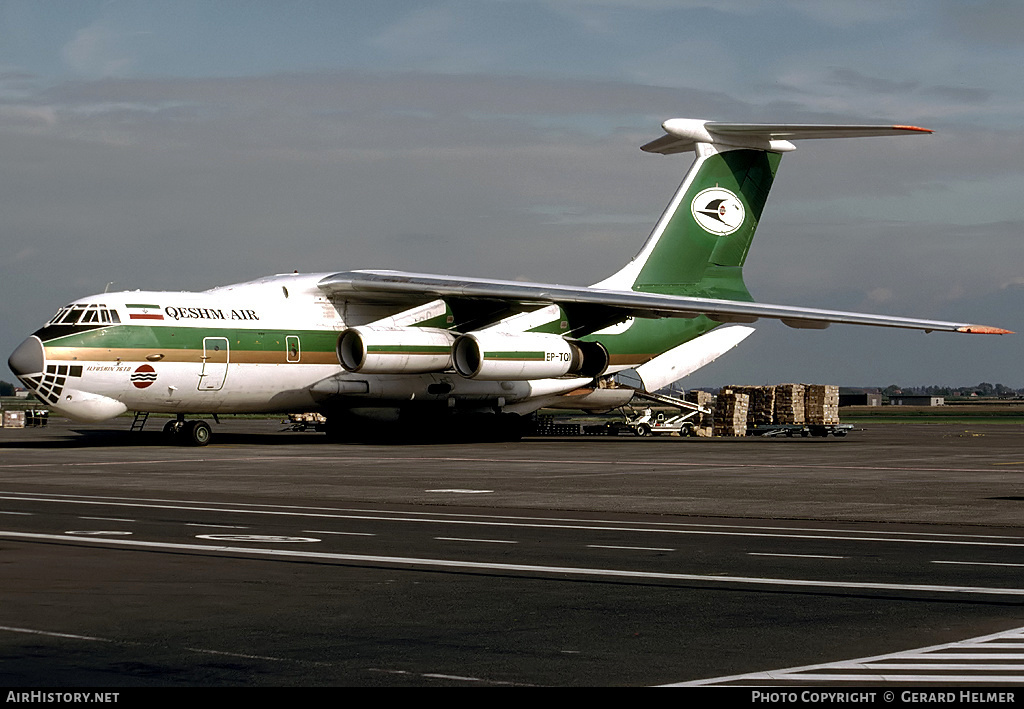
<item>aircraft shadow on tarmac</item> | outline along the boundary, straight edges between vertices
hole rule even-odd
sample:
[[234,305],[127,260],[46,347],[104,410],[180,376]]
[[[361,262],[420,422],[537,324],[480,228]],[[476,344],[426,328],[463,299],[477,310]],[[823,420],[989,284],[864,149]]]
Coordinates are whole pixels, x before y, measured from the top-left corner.
[[[121,429],[77,429],[67,428],[60,431],[33,432],[30,439],[20,434],[10,438],[0,437],[0,448],[47,449],[109,448],[124,447],[181,447],[169,440],[168,436],[160,431],[133,431]],[[402,437],[383,435],[343,441],[333,440],[322,433],[289,431],[285,429],[274,431],[220,431],[215,427],[214,447],[228,445],[236,446],[335,445],[387,445],[392,446],[413,445],[490,444],[503,442],[455,435],[440,438]],[[764,445],[808,445],[825,444],[827,439],[813,438],[781,438],[765,439],[750,437],[719,439],[688,438],[684,441],[677,437],[641,438],[626,436],[539,437],[535,436],[516,441],[503,441],[507,444],[536,446],[553,445],[564,446],[567,440],[591,445],[713,445],[717,444]],[[826,444],[835,445],[840,441],[830,441]]]
[[[132,431],[120,429],[65,429],[61,431],[35,434],[30,438],[23,436],[0,438],[0,448],[45,449],[114,448],[123,447],[160,447],[191,448],[176,444],[160,431]],[[492,441],[455,436],[445,438],[399,437],[384,434],[348,440],[333,440],[325,434],[316,432],[273,431],[267,430],[250,432],[238,431],[219,431],[214,427],[215,436],[211,447],[229,446],[344,445],[439,445],[483,443],[495,443]],[[561,439],[524,439],[517,444],[555,442]]]
[[[57,449],[136,447],[189,447],[176,445],[162,432],[152,431],[98,430],[94,429],[82,430],[70,429],[59,434],[47,434],[43,437],[27,440],[21,437],[0,440],[0,448]],[[305,435],[298,433],[286,435],[264,432],[217,432],[215,442],[210,445],[215,447],[227,445],[237,446],[244,445],[256,446],[293,445],[338,445],[342,443],[330,440],[326,435],[312,433]],[[368,440],[345,442],[353,444],[382,442]],[[389,441],[398,444],[402,441]]]

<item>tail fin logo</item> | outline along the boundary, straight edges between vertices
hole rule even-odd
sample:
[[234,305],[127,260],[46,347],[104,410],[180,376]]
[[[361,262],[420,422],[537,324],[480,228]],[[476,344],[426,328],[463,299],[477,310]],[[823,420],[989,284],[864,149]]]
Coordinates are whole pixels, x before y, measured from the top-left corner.
[[695,220],[702,228],[710,233],[720,236],[731,234],[740,228],[744,222],[745,210],[742,201],[733,193],[725,188],[714,187],[703,190],[695,196],[691,204],[691,211]]

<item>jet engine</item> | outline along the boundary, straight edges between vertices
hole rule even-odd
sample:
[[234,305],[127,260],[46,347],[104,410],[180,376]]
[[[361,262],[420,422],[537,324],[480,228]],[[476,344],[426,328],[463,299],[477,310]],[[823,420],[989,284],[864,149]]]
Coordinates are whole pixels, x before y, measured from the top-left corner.
[[441,372],[451,367],[452,347],[455,337],[450,331],[434,328],[371,326],[351,327],[340,334],[337,345],[337,356],[342,367],[351,372],[389,374]]
[[456,339],[452,351],[453,363],[459,374],[469,379],[494,381],[503,380],[525,380],[551,378],[569,374],[592,377],[601,375],[609,365],[608,351],[600,344],[567,339],[555,334],[533,333],[508,333],[481,331],[464,335]]

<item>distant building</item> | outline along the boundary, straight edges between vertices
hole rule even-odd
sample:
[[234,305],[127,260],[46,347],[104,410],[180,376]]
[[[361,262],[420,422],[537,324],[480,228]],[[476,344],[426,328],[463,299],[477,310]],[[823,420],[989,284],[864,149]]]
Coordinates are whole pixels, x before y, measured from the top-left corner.
[[944,396],[897,394],[889,397],[889,404],[900,406],[941,406],[945,405]]
[[854,393],[846,394],[840,393],[839,402],[839,407],[850,406],[882,406],[882,395],[879,393]]

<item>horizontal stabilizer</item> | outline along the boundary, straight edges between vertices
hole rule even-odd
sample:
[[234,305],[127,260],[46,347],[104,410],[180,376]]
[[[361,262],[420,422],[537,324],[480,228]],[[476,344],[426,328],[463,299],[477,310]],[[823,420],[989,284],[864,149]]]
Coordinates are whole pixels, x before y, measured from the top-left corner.
[[692,119],[670,119],[661,124],[666,135],[642,146],[641,150],[654,153],[669,154],[694,151],[698,143],[758,149],[779,152],[786,152],[795,149],[790,140],[821,139],[931,134],[931,130],[914,126],[902,125],[781,124],[752,124],[715,122]]

